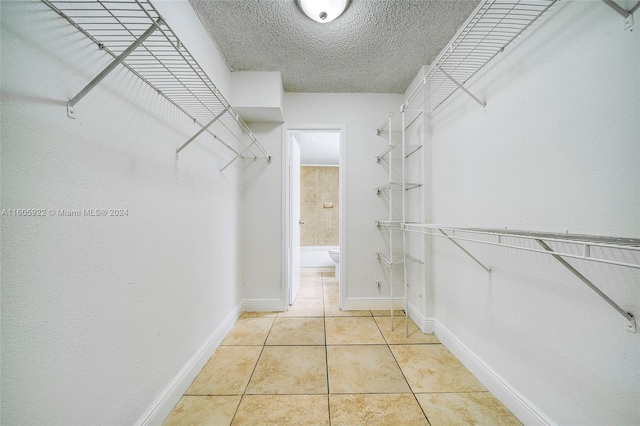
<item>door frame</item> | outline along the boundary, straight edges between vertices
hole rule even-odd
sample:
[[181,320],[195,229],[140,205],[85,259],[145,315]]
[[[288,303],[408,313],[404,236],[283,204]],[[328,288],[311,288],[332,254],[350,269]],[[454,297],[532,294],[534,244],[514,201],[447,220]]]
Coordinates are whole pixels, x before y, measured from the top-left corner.
[[288,310],[290,299],[291,272],[292,266],[290,245],[292,220],[291,219],[291,211],[290,176],[288,172],[291,162],[290,133],[301,131],[337,131],[340,135],[339,174],[339,203],[340,207],[339,218],[340,271],[339,282],[339,308],[344,309],[346,305],[347,269],[345,262],[347,258],[346,217],[347,208],[346,185],[346,125],[341,123],[301,123],[283,125],[282,148],[283,168],[282,166],[283,198],[283,239],[282,243],[283,251],[283,268],[282,293],[284,297],[284,309]]

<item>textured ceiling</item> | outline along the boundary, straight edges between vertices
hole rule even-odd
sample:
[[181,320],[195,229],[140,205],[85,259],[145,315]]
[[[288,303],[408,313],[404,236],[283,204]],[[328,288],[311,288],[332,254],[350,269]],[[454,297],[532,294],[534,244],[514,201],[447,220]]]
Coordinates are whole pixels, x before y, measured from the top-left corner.
[[391,93],[404,93],[421,67],[434,59],[477,5],[479,0],[352,0],[344,14],[332,22],[321,24],[305,17],[294,0],[189,0],[205,27],[225,58],[231,71],[280,71],[283,76],[284,90],[290,92]]

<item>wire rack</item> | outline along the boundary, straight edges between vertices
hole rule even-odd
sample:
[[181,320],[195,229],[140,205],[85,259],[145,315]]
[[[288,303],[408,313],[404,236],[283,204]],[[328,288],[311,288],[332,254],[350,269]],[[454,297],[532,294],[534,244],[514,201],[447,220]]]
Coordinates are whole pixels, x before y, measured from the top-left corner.
[[433,63],[426,76],[406,100],[402,109],[419,109],[423,107],[431,111],[436,109],[459,89],[463,90],[484,107],[484,102],[477,98],[464,87],[465,83],[507,46],[557,1],[555,0],[485,0],[474,12]]
[[473,228],[460,228],[434,224],[418,223],[404,223],[400,225],[404,231],[448,239],[490,274],[492,270],[458,242],[461,241],[508,248],[549,255],[553,257],[591,289],[601,298],[622,315],[626,321],[625,329],[630,332],[637,333],[636,322],[633,314],[627,311],[609,297],[596,285],[581,273],[565,259],[580,260],[624,267],[640,270],[640,239],[615,237],[512,230]]
[[[145,0],[41,0],[50,8],[93,41],[101,50],[115,58],[125,57],[120,63],[145,82],[171,103],[203,128],[179,148],[178,153],[205,130],[232,151],[233,159],[222,170],[238,158],[271,158],[236,111],[232,107],[150,2]],[[76,97],[85,96],[81,91]]]

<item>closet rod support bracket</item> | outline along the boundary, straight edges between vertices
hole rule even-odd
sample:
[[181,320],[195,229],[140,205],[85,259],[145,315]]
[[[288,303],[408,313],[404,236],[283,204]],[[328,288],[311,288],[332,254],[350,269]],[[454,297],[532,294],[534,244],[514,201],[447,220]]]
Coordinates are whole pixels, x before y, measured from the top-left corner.
[[609,6],[623,17],[623,24],[624,30],[633,30],[634,21],[633,20],[633,14],[640,6],[640,0],[628,11],[617,3],[615,0],[603,0],[605,4]]
[[623,309],[605,294],[594,284],[577,270],[563,258],[559,254],[554,254],[554,250],[543,241],[539,239],[534,240],[545,250],[550,253],[555,259],[590,288],[599,296],[624,317],[626,321],[626,325],[625,329],[629,332],[636,333],[636,325],[634,315],[628,312]]
[[631,313],[629,313],[627,314],[631,316],[631,319],[627,319],[626,326],[626,330],[631,333],[635,333],[637,332],[635,319]]
[[456,80],[450,75],[440,67],[438,67],[438,70],[442,73],[457,86],[462,90],[470,97],[478,103],[486,112],[486,103],[481,100],[472,93],[461,83]]
[[181,146],[177,149],[176,154],[177,155],[187,146],[201,134],[206,131],[209,127],[227,112],[227,108],[224,108],[220,113],[213,118],[210,122],[205,125],[195,134]]
[[492,272],[491,268],[487,267],[468,251],[441,229],[437,230],[442,234],[448,239],[455,245],[459,248],[473,260],[480,266],[491,276],[491,272]]
[[75,112],[74,108],[76,104],[96,86],[120,64],[154,32],[163,22],[162,18],[158,18],[148,29],[125,50],[116,58],[67,103],[67,115],[71,118],[75,118]]

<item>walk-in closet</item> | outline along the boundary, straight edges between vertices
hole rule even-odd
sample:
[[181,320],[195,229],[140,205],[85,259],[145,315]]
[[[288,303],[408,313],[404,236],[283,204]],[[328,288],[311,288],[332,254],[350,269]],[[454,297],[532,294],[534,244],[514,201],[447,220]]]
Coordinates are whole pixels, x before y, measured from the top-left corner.
[[639,0],[216,0],[0,0],[0,215],[1,389],[0,423],[8,425],[261,425],[640,425],[640,184],[640,35]]

